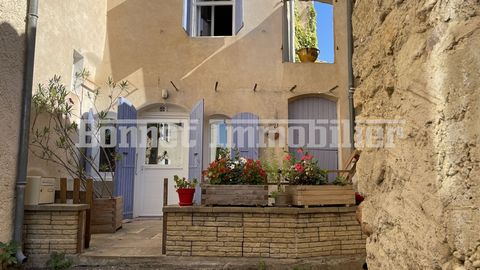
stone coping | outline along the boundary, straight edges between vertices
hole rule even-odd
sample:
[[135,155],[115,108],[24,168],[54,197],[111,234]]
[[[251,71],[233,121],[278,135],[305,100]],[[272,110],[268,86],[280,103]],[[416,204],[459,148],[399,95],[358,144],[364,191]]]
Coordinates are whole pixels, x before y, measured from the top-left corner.
[[66,211],[64,212],[80,211],[89,209],[89,205],[87,204],[40,204],[38,205],[26,205],[25,204],[24,209],[28,211]]
[[299,214],[322,213],[335,213],[356,212],[358,206],[344,207],[314,207],[308,208],[286,207],[227,207],[195,206],[186,206],[170,205],[163,207],[163,212],[166,213],[257,213],[280,214]]

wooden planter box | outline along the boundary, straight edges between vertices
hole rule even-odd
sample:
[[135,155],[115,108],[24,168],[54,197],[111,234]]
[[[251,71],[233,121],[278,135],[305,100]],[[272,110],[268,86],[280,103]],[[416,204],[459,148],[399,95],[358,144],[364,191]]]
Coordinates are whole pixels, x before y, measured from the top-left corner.
[[355,205],[355,193],[352,185],[341,186],[335,185],[292,185],[286,187],[286,191],[291,197],[291,201],[292,205],[299,206],[313,206],[336,205]]
[[268,205],[268,185],[204,185],[202,188],[202,205],[213,206],[213,205],[226,206],[264,206]]
[[92,212],[91,229],[92,233],[98,234],[99,233],[113,233],[122,227],[123,213],[123,197],[116,197],[114,198],[102,198],[94,199],[93,202]]

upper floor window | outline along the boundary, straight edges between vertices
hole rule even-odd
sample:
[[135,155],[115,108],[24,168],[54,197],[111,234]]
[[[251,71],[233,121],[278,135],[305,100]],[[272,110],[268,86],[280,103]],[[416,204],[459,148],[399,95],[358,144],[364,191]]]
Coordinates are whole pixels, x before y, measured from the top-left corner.
[[243,0],[184,0],[183,23],[184,28],[190,36],[202,36],[206,37],[219,36],[232,36],[238,33],[243,26]]
[[284,60],[292,62],[309,62],[334,63],[335,50],[334,33],[334,5],[332,0],[286,0],[285,2],[284,42]]
[[79,51],[74,50],[73,54],[72,75],[72,90],[76,90],[81,86],[82,82],[82,72],[84,72],[84,59],[83,55],[78,52]]

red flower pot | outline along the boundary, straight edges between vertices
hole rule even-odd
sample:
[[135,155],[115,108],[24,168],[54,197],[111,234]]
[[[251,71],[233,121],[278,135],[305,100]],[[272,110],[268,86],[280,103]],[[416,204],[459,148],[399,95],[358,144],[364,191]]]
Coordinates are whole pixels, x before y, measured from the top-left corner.
[[362,202],[364,201],[364,197],[360,194],[361,193],[355,192],[355,195],[356,205],[358,205]]
[[182,189],[177,189],[177,192],[179,196],[179,205],[182,206],[189,206],[193,205],[193,199],[195,191],[195,189],[193,188],[180,188]]

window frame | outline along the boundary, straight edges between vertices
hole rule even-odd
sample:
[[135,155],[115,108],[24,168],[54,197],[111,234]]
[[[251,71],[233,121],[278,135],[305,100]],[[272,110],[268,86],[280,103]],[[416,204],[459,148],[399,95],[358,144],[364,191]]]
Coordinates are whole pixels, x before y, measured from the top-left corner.
[[[192,37],[205,38],[218,38],[231,37],[236,36],[236,0],[210,1],[192,0],[192,11],[190,14],[191,18],[190,23],[190,28],[192,32]],[[208,6],[212,7],[219,6],[232,6],[232,35],[228,36],[214,36],[214,29],[215,23],[214,18],[215,10],[216,9],[212,8],[212,22],[211,29],[213,35],[207,36],[200,36],[198,32],[198,21],[199,7]]]
[[[215,160],[216,156],[216,150],[219,148],[226,148],[231,149],[231,143],[233,135],[232,129],[230,123],[231,119],[226,117],[224,118],[211,118],[209,121],[209,142],[208,146],[209,150],[209,154],[208,158],[211,162]],[[218,139],[217,135],[219,135],[220,130],[219,128],[220,124],[224,126],[226,134],[226,141],[223,145]]]
[[[295,0],[283,0],[284,6],[283,32],[284,36],[283,38],[284,46],[283,63],[302,63],[296,61],[295,34]],[[333,9],[333,45],[334,61],[330,63],[331,62],[316,62],[313,64],[335,64],[337,55],[336,45],[335,12],[335,6],[334,1],[324,0],[297,0],[303,2],[316,2],[328,4],[332,5]]]

